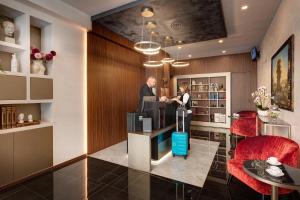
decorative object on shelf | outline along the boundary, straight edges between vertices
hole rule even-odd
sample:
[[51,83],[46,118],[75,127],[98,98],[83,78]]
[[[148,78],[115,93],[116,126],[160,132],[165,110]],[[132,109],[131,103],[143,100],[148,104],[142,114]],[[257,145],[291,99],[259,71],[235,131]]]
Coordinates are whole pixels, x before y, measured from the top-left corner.
[[7,130],[8,129],[12,127],[12,123],[11,125],[12,121],[12,107],[11,106],[7,106],[6,109],[6,120],[7,118],[6,125]]
[[33,122],[33,118],[32,114],[29,114],[27,118],[28,120],[28,122]]
[[51,52],[46,54],[42,52],[41,53],[39,49],[35,48],[34,47],[31,51],[31,58],[32,62],[31,67],[31,73],[36,74],[45,75],[46,67],[43,65],[46,64],[48,62],[52,61],[54,56],[56,56],[56,52],[54,51],[49,51]]
[[212,93],[210,93],[210,99],[215,100],[219,99],[218,98],[218,93],[214,92]]
[[0,123],[1,121],[0,128],[2,129],[6,129],[6,123],[7,119],[5,118],[7,118],[6,111],[6,107],[1,107],[1,108]]
[[7,129],[16,127],[16,107],[14,106],[1,106],[0,111],[1,111],[0,120],[1,124],[0,125],[0,129]]
[[219,123],[225,123],[226,121],[226,115],[221,113],[214,113],[214,122]]
[[196,81],[194,80],[192,80],[192,85],[195,85],[196,83]]
[[23,123],[17,123],[17,127],[21,127],[33,125],[37,125],[40,124],[40,121],[36,120],[31,121],[33,122],[24,121]]
[[259,86],[258,90],[252,93],[252,97],[254,100],[254,102],[258,110],[258,114],[261,116],[268,116],[269,112],[269,108],[271,104],[271,94],[267,93],[267,88],[264,86],[260,87]]
[[20,124],[24,123],[24,115],[25,117],[24,113],[20,113],[18,116],[18,124]]
[[220,84],[219,87],[218,91],[225,91],[224,85],[222,84]]
[[16,72],[14,73],[18,72],[18,63],[15,52],[13,55],[12,53],[11,64],[11,72]]
[[279,108],[291,111],[294,111],[294,54],[294,35],[291,35],[279,49],[272,57],[271,62],[271,94],[274,98],[275,103],[279,106]]
[[3,73],[4,73],[2,64],[1,63],[1,58],[0,61],[0,72]]
[[270,106],[270,110],[269,115],[272,119],[277,120],[278,116],[279,118],[280,112],[279,107],[275,104],[274,104]]
[[4,31],[5,36],[4,37],[4,41],[7,42],[11,43],[15,43],[14,32],[15,30],[14,23],[10,21],[5,20],[7,21],[3,21],[2,24]]
[[16,116],[17,112],[16,114],[16,108],[17,107],[13,106],[11,108],[11,128],[15,128],[17,123],[16,118],[17,118]]

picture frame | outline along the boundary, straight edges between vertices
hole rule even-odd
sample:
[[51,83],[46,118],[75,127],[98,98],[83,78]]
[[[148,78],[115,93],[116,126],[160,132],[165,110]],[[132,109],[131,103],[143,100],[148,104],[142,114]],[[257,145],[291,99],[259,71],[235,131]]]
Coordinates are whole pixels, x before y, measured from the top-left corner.
[[276,52],[271,59],[271,96],[274,97],[273,101],[282,109],[288,110],[294,112],[294,35],[291,35]]

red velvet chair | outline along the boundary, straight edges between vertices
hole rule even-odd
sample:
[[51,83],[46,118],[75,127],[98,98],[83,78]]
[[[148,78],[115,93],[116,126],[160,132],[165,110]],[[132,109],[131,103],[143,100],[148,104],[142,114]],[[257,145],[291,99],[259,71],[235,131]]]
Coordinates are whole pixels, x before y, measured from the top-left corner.
[[[265,160],[269,157],[273,156],[277,157],[280,162],[288,165],[294,167],[298,167],[299,153],[299,147],[297,143],[289,139],[283,137],[275,136],[257,136],[255,137],[247,138],[239,143],[236,148],[234,159],[229,160],[227,163],[227,169],[230,175],[235,177],[259,193],[266,195],[271,195],[271,186],[255,179],[246,174],[243,169],[243,162],[246,160]],[[279,188],[279,194],[286,194],[292,191],[290,190]],[[230,181],[227,183],[230,184]]]
[[250,137],[256,136],[256,117],[257,113],[253,111],[242,111],[237,113],[241,116],[237,119],[233,121],[233,122],[230,129],[231,133],[232,133],[239,136]]

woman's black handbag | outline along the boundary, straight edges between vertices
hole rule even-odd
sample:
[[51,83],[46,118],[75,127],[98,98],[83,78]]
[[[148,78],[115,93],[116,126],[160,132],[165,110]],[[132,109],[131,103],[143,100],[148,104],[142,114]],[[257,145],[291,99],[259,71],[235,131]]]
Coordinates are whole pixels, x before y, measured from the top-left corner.
[[178,116],[181,117],[184,115],[184,117],[187,117],[187,110],[184,105],[180,105],[177,109],[178,113]]

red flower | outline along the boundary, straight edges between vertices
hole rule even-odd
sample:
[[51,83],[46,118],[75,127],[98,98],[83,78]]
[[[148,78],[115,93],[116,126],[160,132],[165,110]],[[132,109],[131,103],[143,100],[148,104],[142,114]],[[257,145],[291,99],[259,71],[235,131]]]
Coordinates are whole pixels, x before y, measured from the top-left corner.
[[33,48],[32,50],[32,54],[39,53],[41,51],[37,48]]
[[34,53],[30,54],[31,59],[36,59],[34,55]]
[[52,50],[50,53],[53,55],[51,56],[56,56],[56,52]]
[[53,59],[53,55],[51,54],[46,54],[45,59],[46,57],[46,61],[49,61]]

